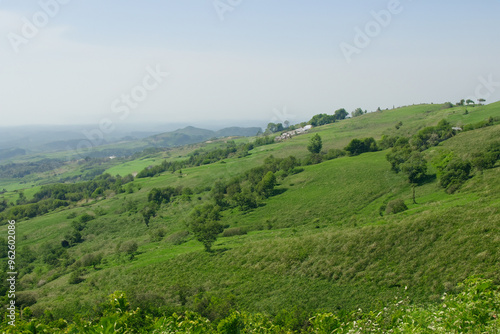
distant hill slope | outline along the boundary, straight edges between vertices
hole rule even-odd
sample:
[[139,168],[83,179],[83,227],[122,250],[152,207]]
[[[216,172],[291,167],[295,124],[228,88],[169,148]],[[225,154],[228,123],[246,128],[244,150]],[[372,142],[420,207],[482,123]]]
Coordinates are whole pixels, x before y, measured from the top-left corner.
[[192,144],[202,142],[213,138],[217,138],[233,136],[240,136],[244,137],[255,136],[260,129],[261,128],[255,127],[244,128],[240,127],[230,127],[215,131],[189,126],[181,129],[156,135],[144,139],[144,141],[151,145],[158,147],[171,147]]
[[250,137],[254,136],[260,131],[262,131],[262,129],[255,127],[241,128],[243,127],[229,127],[216,131],[216,136],[219,137],[240,136],[246,137]]
[[[113,138],[107,138],[97,145],[94,143],[92,150],[74,154],[81,143],[90,143],[76,126],[67,127],[76,131],[70,132],[61,131],[59,127],[53,127],[54,131],[38,130],[34,128],[20,128],[19,132],[27,132],[26,136],[22,137],[16,134],[13,129],[5,128],[0,130],[0,163],[18,157],[28,158],[32,155],[68,151],[76,158],[82,158],[82,155],[93,157],[105,157],[113,155],[118,157],[129,156],[135,153],[140,152],[149,147],[166,148],[176,147],[203,142],[213,138],[220,138],[233,136],[242,137],[249,137],[254,136],[263,129],[256,127],[230,127],[215,131],[189,126],[173,131],[154,134],[146,131],[122,132],[127,136],[120,137],[121,133],[117,133]],[[8,139],[11,133],[13,138]]]

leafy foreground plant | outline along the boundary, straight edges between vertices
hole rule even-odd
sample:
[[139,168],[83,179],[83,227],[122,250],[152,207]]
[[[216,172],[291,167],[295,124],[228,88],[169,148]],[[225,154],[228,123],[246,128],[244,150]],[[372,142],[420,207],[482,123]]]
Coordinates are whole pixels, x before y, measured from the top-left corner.
[[[15,327],[8,325],[4,314],[1,328],[2,333],[228,333],[315,333],[319,334],[334,333],[497,333],[500,329],[500,290],[492,281],[478,278],[470,278],[457,286],[462,291],[455,295],[443,295],[442,303],[421,306],[411,305],[408,298],[396,299],[394,303],[376,311],[364,312],[360,310],[345,314],[319,313],[309,319],[308,326],[299,331],[293,331],[285,325],[279,325],[265,315],[234,311],[227,317],[216,324],[194,312],[189,312],[156,318],[140,309],[131,310],[124,293],[116,292],[110,296],[108,302],[100,306],[102,316],[90,321],[78,320],[70,324],[63,320],[52,320],[48,317],[18,320]],[[23,312],[25,318],[29,318],[31,312],[28,307]]]

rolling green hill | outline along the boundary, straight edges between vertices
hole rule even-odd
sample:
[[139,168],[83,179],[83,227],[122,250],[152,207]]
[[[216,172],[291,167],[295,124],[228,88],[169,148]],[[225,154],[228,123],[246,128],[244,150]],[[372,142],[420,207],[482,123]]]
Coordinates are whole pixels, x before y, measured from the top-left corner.
[[[104,190],[101,196],[83,199],[40,216],[17,221],[17,238],[19,277],[19,301],[41,317],[48,309],[55,316],[70,319],[77,313],[100,314],[94,306],[116,290],[125,291],[132,305],[152,312],[195,311],[212,320],[221,320],[233,310],[264,313],[299,329],[313,312],[348,312],[361,308],[365,310],[375,309],[401,295],[409,296],[413,302],[425,305],[439,303],[444,292],[454,294],[458,283],[473,275],[479,275],[500,283],[500,168],[474,169],[457,191],[448,193],[440,184],[445,159],[470,160],[500,139],[500,102],[483,106],[444,108],[442,104],[417,105],[372,113],[314,128],[310,132],[279,143],[254,147],[245,155],[233,155],[216,162],[164,172],[152,177],[137,178],[123,186],[127,191]],[[403,173],[394,173],[386,157],[391,148],[350,156],[343,156],[315,164],[305,164],[310,155],[307,146],[312,136],[318,133],[322,139],[324,152],[343,149],[355,138],[373,137],[378,141],[393,136],[410,137],[443,120],[468,131],[455,131],[451,137],[420,152],[427,162],[429,177],[416,188],[416,205],[412,201],[412,187]],[[241,178],[242,189],[248,186],[247,173],[252,169],[267,164],[271,155],[276,159],[292,156],[302,160],[302,166],[289,173],[276,170],[277,184],[271,196],[258,198],[256,207],[246,210],[239,206],[222,207],[220,221],[225,230],[217,239],[211,252],[206,252],[189,227],[194,207],[214,201],[217,184]],[[168,152],[154,153],[150,156],[105,167],[107,173],[123,176],[166,161],[181,161],[188,158],[195,147],[185,147]],[[159,207],[146,226],[142,215],[151,204],[147,197],[154,188],[190,188]],[[75,223],[85,214],[92,216],[81,230],[82,241],[67,248],[60,245],[75,229]],[[394,214],[385,213],[387,203],[398,199],[404,201],[408,210]],[[176,132],[147,139],[163,143],[188,140]],[[196,149],[207,152],[225,146],[223,141],[198,145]],[[189,138],[200,138],[211,134],[191,127]],[[239,138],[237,144],[251,143],[255,138]],[[10,191],[0,196],[13,200],[18,196]],[[222,196],[231,202],[230,191],[228,186]],[[6,226],[0,226],[0,235],[6,235]],[[298,322],[285,320],[287,314]]]
[[143,141],[151,145],[159,147],[171,147],[192,144],[202,142],[213,138],[228,137],[234,136],[239,137],[239,136],[248,137],[255,136],[261,129],[256,127],[250,128],[246,128],[236,127],[226,128],[216,131],[197,128],[190,126],[184,128],[146,138]]

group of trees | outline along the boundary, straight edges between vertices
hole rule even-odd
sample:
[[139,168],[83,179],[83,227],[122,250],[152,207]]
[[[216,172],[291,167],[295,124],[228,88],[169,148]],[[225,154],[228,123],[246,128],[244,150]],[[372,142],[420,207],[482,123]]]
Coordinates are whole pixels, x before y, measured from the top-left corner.
[[83,242],[82,232],[87,226],[88,222],[95,219],[95,217],[86,213],[82,215],[77,219],[72,221],[71,226],[72,230],[65,234],[65,239],[61,241],[61,247],[68,248],[74,246],[79,243]]
[[184,192],[190,195],[192,192],[190,188],[184,188],[181,186],[174,188],[169,186],[164,188],[154,188],[149,192],[148,197],[148,201],[160,205],[163,203],[169,203],[173,197],[180,195]]
[[219,221],[221,212],[228,209],[237,208],[242,211],[248,211],[258,207],[259,203],[274,194],[275,188],[278,178],[283,178],[290,174],[299,172],[300,161],[293,156],[285,158],[277,158],[270,156],[265,160],[263,165],[253,168],[246,172],[227,181],[218,180],[212,188],[210,193],[212,201],[195,207],[189,216],[187,224],[196,239],[203,243],[206,250],[210,252],[212,244],[216,241],[217,235],[223,231],[223,228]]
[[8,204],[7,200],[3,199],[4,200],[0,201],[0,213],[4,211],[4,210],[8,208],[9,205]]
[[497,125],[500,120],[500,117],[490,117],[486,120],[480,121],[476,123],[474,123],[468,124],[463,127],[463,131],[470,131],[486,127],[495,125],[496,123]]
[[374,138],[370,137],[369,138],[359,139],[355,138],[345,147],[345,151],[351,156],[353,156],[368,152],[373,152],[378,151],[378,147],[376,142]]
[[[220,223],[220,215],[223,210],[237,208],[242,211],[252,210],[258,206],[259,202],[273,195],[278,177],[283,178],[290,174],[299,172],[300,161],[293,156],[285,158],[276,158],[269,156],[261,166],[255,167],[227,181],[218,180],[211,188],[210,193],[211,200],[194,208],[187,220],[188,227],[197,240],[203,243],[206,250],[210,251],[213,244],[223,229]],[[155,216],[161,205],[170,203],[175,197],[182,196],[187,198],[194,193],[190,188],[180,186],[176,188],[168,186],[164,188],[153,188],[148,194],[148,201],[141,211],[145,224],[149,226],[150,219]]]
[[320,114],[314,115],[310,121],[307,123],[314,126],[318,126],[333,123],[339,120],[345,119],[349,113],[343,108],[340,109],[336,110],[333,115],[324,114]]
[[[345,119],[349,114],[344,108],[343,108],[336,110],[333,115],[323,114],[318,114],[314,116],[313,117],[308,123],[314,126],[319,126],[321,125],[333,123],[339,120]],[[360,116],[367,113],[366,109],[364,112],[361,108],[356,108],[351,114],[352,117],[355,117]]]
[[[401,137],[384,137],[383,140],[384,145],[392,145],[392,150],[386,156],[394,173],[403,172],[407,177],[413,189],[413,201],[415,204],[415,187],[424,182],[429,177],[427,174],[427,162],[424,156],[421,152],[429,148],[437,145],[441,142],[453,136],[455,132],[452,128],[451,124],[445,120],[441,120],[436,126],[428,127],[421,130],[411,138]],[[461,185],[469,179],[474,167],[479,171],[494,167],[500,156],[500,142],[494,142],[480,152],[472,153],[472,160],[466,160],[448,155],[442,158],[437,167],[439,175],[439,183],[448,193],[452,193],[461,187]]]
[[212,189],[212,195],[218,205],[222,207],[237,207],[241,210],[245,211],[257,207],[257,200],[272,196],[278,177],[283,178],[289,175],[301,171],[298,168],[301,164],[299,160],[293,156],[285,158],[277,158],[270,156],[265,160],[263,165],[255,167],[240,175],[233,178],[226,182],[218,181]]
[[446,191],[448,193],[453,193],[459,189],[471,176],[473,169],[475,169],[481,173],[487,169],[493,168],[498,160],[500,159],[500,141],[492,142],[482,150],[471,154],[471,159],[463,159],[458,157],[454,157],[453,154],[449,154],[442,157],[437,165],[438,173],[440,174],[439,183]]
[[37,202],[41,200],[52,198],[52,199],[67,200],[73,202],[89,198],[96,198],[102,195],[105,191],[110,190],[120,194],[126,191],[122,186],[134,180],[133,176],[129,174],[124,177],[119,176],[112,176],[107,173],[97,176],[93,180],[71,184],[53,184],[44,186],[34,195],[33,202]]
[[287,120],[284,126],[282,123],[268,123],[267,127],[265,131],[265,134],[270,134],[283,131],[283,130],[289,126],[288,122]]
[[20,220],[24,218],[33,218],[37,216],[42,215],[49,212],[54,210],[60,207],[68,206],[70,202],[56,199],[45,199],[35,203],[31,203],[22,205],[18,205],[11,207],[0,214],[0,221],[4,222],[8,219],[15,220]]
[[489,144],[483,151],[475,152],[472,156],[471,162],[474,167],[481,172],[486,169],[489,169],[494,167],[496,163],[500,158],[500,141],[496,141]]
[[440,177],[439,184],[449,193],[453,193],[460,188],[462,184],[466,182],[470,178],[470,174],[472,170],[472,165],[470,161],[458,159],[453,159],[441,170],[442,174]]
[[43,159],[43,160],[21,163],[14,163],[4,164],[0,170],[0,178],[22,178],[27,175],[34,173],[41,173],[53,170],[58,168],[64,165],[62,161],[55,159]]
[[351,113],[352,117],[357,117],[367,113],[366,109],[364,112],[361,108],[357,108]]
[[185,199],[190,200],[190,196],[193,195],[193,190],[188,187],[179,186],[175,188],[169,186],[164,188],[154,188],[149,192],[148,197],[148,203],[144,206],[140,212],[143,217],[145,225],[149,228],[149,223],[151,218],[155,216],[158,209],[162,204],[167,204],[171,202],[175,197],[179,196],[183,196]]
[[348,155],[353,156],[361,154],[361,153],[378,151],[377,143],[374,138],[354,139],[342,150],[338,149],[331,149],[327,152],[321,152],[323,145],[321,136],[319,134],[315,134],[310,140],[307,149],[311,154],[304,162],[305,165],[321,163],[324,159],[329,160]]
[[124,185],[134,180],[131,174],[124,177],[118,176],[114,177],[109,174],[103,174],[90,181],[81,182],[72,184],[61,183],[42,186],[40,190],[34,194],[33,199],[27,201],[22,192],[15,206],[0,211],[0,217],[4,222],[7,218],[18,220],[25,218],[32,218],[49,212],[63,206],[67,206],[71,203],[77,202],[83,199],[97,198],[104,195],[106,191],[112,191],[117,193],[121,193],[125,192]]
[[391,170],[397,173],[401,172],[405,174],[412,187],[413,198],[413,203],[416,204],[415,195],[415,188],[427,179],[427,162],[421,152],[410,144],[410,140],[405,137],[399,137],[394,143],[391,151],[386,156],[386,158],[391,165]]
[[430,147],[435,146],[454,135],[455,133],[450,123],[445,120],[441,120],[436,126],[427,127],[421,130],[411,138],[395,136],[393,137],[384,136],[381,142],[384,148],[392,147],[392,151],[387,154],[386,158],[391,164],[391,169],[396,172],[402,171],[402,164],[409,160],[413,152],[421,152]]
[[164,161],[159,165],[147,167],[138,173],[137,177],[140,178],[151,177],[167,171],[174,172],[183,168],[204,165],[217,162],[230,157],[243,157],[248,155],[248,152],[256,147],[274,143],[274,139],[267,136],[258,138],[252,143],[243,143],[236,145],[234,141],[228,141],[225,146],[221,148],[217,148],[206,151],[200,149],[193,151],[187,159],[178,161]]
[[449,122],[444,119],[434,126],[427,127],[421,130],[415,135],[411,138],[410,143],[413,148],[417,150],[422,151],[430,147],[436,146],[441,142],[452,137],[452,136],[456,134]]
[[[458,106],[464,106],[466,103],[469,107],[470,105],[475,106],[475,102],[471,99],[466,99],[468,100],[462,99],[458,102],[455,104]],[[484,104],[485,101],[486,103],[486,100],[482,98],[480,98],[477,100],[479,104],[480,105]]]

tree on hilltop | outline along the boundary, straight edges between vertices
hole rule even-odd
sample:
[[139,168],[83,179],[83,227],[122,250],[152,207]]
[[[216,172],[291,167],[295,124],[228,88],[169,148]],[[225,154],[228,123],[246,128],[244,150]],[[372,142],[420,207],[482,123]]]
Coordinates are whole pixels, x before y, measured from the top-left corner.
[[363,110],[360,108],[355,109],[352,113],[352,117],[356,117],[360,116],[364,114]]
[[348,112],[343,108],[342,108],[335,111],[334,115],[337,120],[342,120],[346,118],[348,114]]

